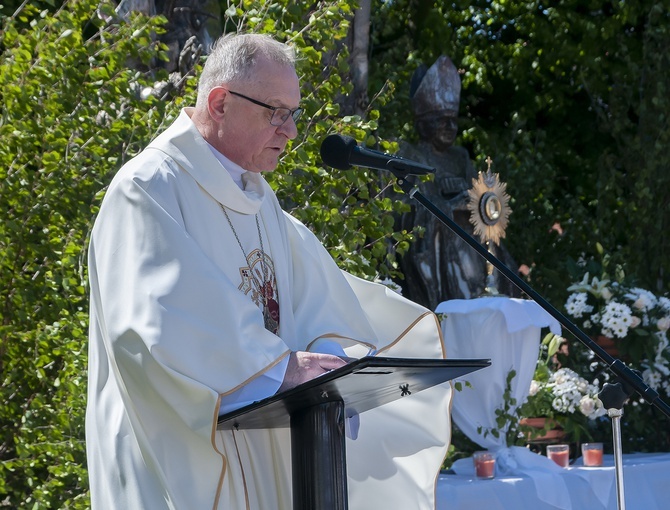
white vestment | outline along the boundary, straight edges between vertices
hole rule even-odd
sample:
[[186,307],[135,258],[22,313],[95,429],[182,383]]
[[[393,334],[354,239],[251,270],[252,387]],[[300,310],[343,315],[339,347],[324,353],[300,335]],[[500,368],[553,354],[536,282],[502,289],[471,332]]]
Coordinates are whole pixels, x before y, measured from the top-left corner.
[[[349,356],[360,357],[375,348],[383,356],[443,358],[445,354],[438,322],[432,313],[385,288],[342,272],[316,238],[304,225],[282,211],[272,190],[258,173],[246,173],[244,190],[240,190],[210,150],[184,110],[174,124],[120,170],[109,187],[93,229],[89,252],[89,274],[91,291],[88,406],[86,420],[87,455],[93,510],[291,510],[290,434],[288,430],[216,431],[220,400],[270,369],[293,351],[313,349],[322,339],[336,340]],[[451,389],[447,383],[361,414],[357,440],[347,440],[347,460],[350,509],[433,509],[436,478],[449,443]],[[266,329],[260,308],[241,290],[246,253],[259,243],[255,214],[259,215],[264,247],[274,265],[281,321],[277,336]],[[220,206],[225,205],[237,234],[237,240]]]

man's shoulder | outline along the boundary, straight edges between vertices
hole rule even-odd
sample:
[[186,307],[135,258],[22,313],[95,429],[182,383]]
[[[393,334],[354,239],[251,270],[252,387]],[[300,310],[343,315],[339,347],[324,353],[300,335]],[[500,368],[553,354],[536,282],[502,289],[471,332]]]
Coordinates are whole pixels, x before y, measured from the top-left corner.
[[148,147],[128,161],[122,166],[114,177],[110,186],[110,190],[115,187],[122,186],[138,186],[146,190],[162,182],[165,183],[179,178],[180,171],[179,166],[171,156],[161,151],[151,147]]
[[177,119],[148,143],[143,150],[123,165],[117,174],[116,179],[129,179],[139,184],[147,184],[157,180],[178,176],[182,174],[178,168],[188,159],[175,141],[179,141],[182,145],[189,146],[193,145],[194,137],[193,126],[188,117],[182,113]]

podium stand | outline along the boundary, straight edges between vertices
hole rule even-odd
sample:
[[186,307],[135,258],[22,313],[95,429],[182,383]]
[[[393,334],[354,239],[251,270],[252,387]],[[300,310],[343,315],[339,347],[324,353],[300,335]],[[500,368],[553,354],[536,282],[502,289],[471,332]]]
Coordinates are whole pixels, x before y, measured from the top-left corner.
[[293,510],[346,510],[348,506],[346,466],[345,418],[358,414],[401,398],[411,398],[412,394],[489,366],[491,360],[479,359],[432,359],[364,357],[285,392],[244,407],[220,417],[217,429],[224,430],[291,428]]

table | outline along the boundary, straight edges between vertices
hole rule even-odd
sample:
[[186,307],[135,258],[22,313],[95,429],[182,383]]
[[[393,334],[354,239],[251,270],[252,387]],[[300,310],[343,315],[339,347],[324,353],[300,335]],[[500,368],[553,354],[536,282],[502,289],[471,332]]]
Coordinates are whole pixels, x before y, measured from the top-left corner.
[[[532,476],[525,474],[500,476],[492,480],[477,480],[470,474],[439,474],[436,492],[437,510],[466,510],[483,508],[489,510],[617,510],[615,472],[613,455],[604,455],[604,467],[594,468],[583,467],[579,458],[572,467],[549,473],[538,473]],[[649,454],[624,454],[624,485],[627,510],[670,510],[670,453],[653,453]],[[564,499],[552,503],[541,500],[544,489],[564,485]]]

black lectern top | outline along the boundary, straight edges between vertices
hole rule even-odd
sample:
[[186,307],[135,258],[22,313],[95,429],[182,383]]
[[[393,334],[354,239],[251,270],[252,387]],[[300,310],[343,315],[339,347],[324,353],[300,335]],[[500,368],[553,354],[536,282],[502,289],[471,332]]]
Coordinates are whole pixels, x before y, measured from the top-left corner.
[[364,357],[298,386],[288,391],[267,398],[226,414],[219,418],[217,429],[290,428],[290,414],[304,408],[331,401],[343,401],[348,416],[366,411],[480,369],[488,367],[491,362],[487,359],[440,359]]

